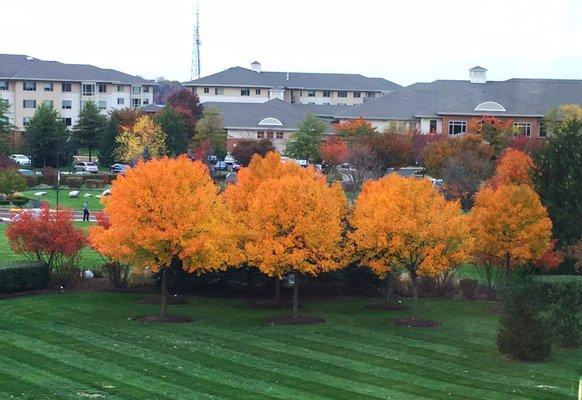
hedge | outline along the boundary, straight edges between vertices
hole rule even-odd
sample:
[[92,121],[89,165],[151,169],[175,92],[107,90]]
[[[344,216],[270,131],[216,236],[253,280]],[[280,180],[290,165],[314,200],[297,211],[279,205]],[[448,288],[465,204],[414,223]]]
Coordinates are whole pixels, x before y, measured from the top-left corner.
[[17,261],[0,265],[0,294],[5,293],[9,293],[32,290],[45,288],[49,283],[50,276],[48,266],[44,263],[36,261]]
[[86,179],[85,182],[85,187],[89,189],[96,189],[103,188],[105,185],[103,180],[101,179]]

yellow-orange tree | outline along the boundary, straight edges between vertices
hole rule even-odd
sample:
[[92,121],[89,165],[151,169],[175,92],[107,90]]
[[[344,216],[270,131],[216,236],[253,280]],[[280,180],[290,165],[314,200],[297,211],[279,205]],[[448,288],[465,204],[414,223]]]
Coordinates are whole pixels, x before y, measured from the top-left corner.
[[536,261],[551,246],[551,235],[552,223],[547,214],[546,208],[542,205],[538,195],[529,185],[502,185],[495,188],[485,187],[477,193],[474,206],[470,214],[470,220],[471,232],[474,239],[473,253],[479,257],[487,257],[496,261],[506,273],[510,270],[525,263]]
[[160,126],[156,124],[152,118],[148,116],[140,116],[131,127],[122,127],[122,132],[116,139],[117,145],[116,152],[116,156],[120,159],[128,162],[140,159],[146,159],[160,157],[167,153],[166,142],[166,135],[163,131]]
[[[281,157],[278,153],[270,152],[263,157],[259,155],[254,155],[248,167],[241,168],[237,175],[237,180],[236,184],[229,185],[224,192],[223,195],[227,205],[237,221],[243,228],[238,236],[239,244],[239,248],[243,251],[250,238],[250,230],[248,226],[251,200],[256,196],[256,192],[259,186],[265,181],[269,179],[276,179],[288,174],[304,174],[304,169],[294,162],[282,162]],[[275,275],[275,301],[280,301],[280,277]],[[251,264],[247,256],[244,261]]]
[[413,288],[415,318],[419,318],[417,305],[418,291],[418,278],[424,276],[436,276],[464,262],[468,254],[467,249],[470,239],[465,218],[457,201],[446,201],[429,180],[420,180],[400,177],[396,174],[391,174],[379,180],[366,182],[356,202],[350,222],[354,229],[349,235],[350,248],[360,261],[372,269],[376,274],[383,276],[394,268],[407,270],[410,276]]
[[527,154],[519,150],[507,148],[502,154],[498,161],[495,169],[495,173],[488,183],[489,186],[496,187],[503,185],[515,185],[524,184],[530,186],[532,186],[531,172],[534,166],[533,159]]
[[[340,268],[341,252],[339,246],[343,229],[342,220],[345,210],[346,200],[340,185],[329,186],[323,177],[311,168],[300,170],[299,174],[289,174],[263,181],[255,190],[249,204],[248,227],[251,235],[245,246],[248,261],[269,276],[281,278],[288,273],[304,273],[313,275]],[[298,317],[298,277],[295,275],[293,295],[293,318]]]
[[111,195],[104,199],[104,211],[109,218],[109,225],[93,227],[90,231],[90,242],[97,251],[112,259],[147,268],[154,272],[162,271],[162,297],[161,318],[166,316],[167,269],[174,265],[181,265],[186,272],[199,274],[209,271],[223,269],[238,262],[238,252],[232,233],[237,231],[227,209],[219,195],[205,165],[200,162],[193,162],[183,156],[176,159],[163,158],[140,163],[115,180],[111,189]]

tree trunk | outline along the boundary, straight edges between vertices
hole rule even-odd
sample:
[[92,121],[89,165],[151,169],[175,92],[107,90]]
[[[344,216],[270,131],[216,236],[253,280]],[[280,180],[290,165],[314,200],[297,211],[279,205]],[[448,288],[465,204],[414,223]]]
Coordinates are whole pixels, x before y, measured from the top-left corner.
[[419,319],[418,304],[418,278],[415,272],[410,274],[413,288],[413,314],[415,319]]
[[279,277],[275,277],[275,300],[277,303],[280,302],[281,298],[281,280]]
[[389,272],[386,276],[384,280],[385,286],[385,303],[388,304],[391,302],[392,282],[393,278],[392,273]]
[[293,274],[295,275],[293,290],[293,311],[292,315],[294,319],[298,317],[298,293],[299,289],[298,278],[297,274]]
[[509,252],[506,252],[504,266],[504,275],[503,280],[504,286],[507,286],[508,282],[509,271],[510,261],[510,256]]
[[160,317],[165,318],[167,315],[167,268],[163,267],[162,271],[161,302]]
[[89,147],[89,162],[91,162],[92,158],[92,154],[91,147]]

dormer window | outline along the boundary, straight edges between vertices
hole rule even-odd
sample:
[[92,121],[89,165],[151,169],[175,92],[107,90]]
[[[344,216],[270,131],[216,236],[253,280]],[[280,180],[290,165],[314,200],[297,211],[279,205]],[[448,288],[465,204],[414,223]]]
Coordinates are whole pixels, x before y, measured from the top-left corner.
[[279,120],[275,118],[271,117],[268,117],[263,119],[257,124],[260,126],[266,125],[273,126],[283,126],[283,123]]
[[506,109],[500,104],[496,102],[491,101],[487,101],[482,103],[481,103],[476,107],[475,107],[474,111],[496,112],[506,112]]

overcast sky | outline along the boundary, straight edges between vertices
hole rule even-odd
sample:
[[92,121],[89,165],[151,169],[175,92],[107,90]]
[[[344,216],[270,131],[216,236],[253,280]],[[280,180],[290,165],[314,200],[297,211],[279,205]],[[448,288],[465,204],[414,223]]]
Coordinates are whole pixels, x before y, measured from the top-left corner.
[[[358,0],[200,0],[202,76],[237,65],[248,67],[253,60],[261,61],[264,70],[359,73],[369,76],[382,77],[404,85],[419,81],[431,81],[437,79],[467,79],[469,67],[480,65],[489,69],[488,78],[501,80],[513,77],[582,79],[582,0],[406,0],[402,1]],[[160,76],[181,81],[189,80],[195,5],[196,0],[50,0],[2,0],[0,53],[27,54],[38,58],[73,63],[87,63],[153,78]]]

